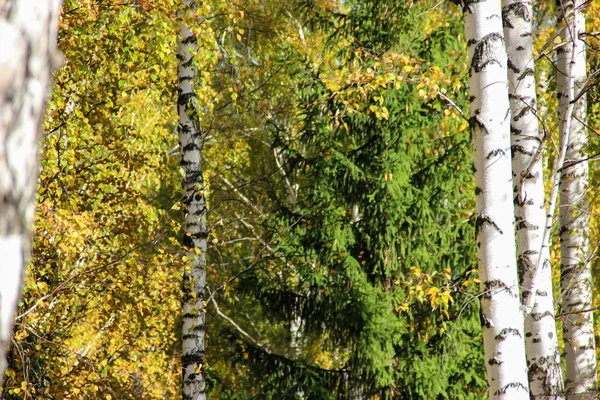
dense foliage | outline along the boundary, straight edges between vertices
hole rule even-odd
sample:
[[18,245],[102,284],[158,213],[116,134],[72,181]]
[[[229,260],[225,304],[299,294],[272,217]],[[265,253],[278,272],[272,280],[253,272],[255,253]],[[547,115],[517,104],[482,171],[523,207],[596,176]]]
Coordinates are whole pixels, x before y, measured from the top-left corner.
[[[274,132],[276,145],[281,147],[288,162],[284,173],[298,184],[294,202],[283,201],[272,228],[282,259],[283,269],[258,269],[240,280],[250,297],[259,298],[270,314],[299,326],[300,338],[295,363],[264,351],[261,357],[250,357],[246,360],[270,379],[264,394],[303,392],[317,399],[351,395],[415,398],[424,396],[466,398],[477,397],[484,383],[479,352],[467,352],[480,344],[475,303],[465,306],[471,295],[464,290],[473,267],[474,233],[471,219],[469,139],[468,131],[460,128],[462,122],[437,93],[446,90],[464,101],[465,95],[458,84],[452,90],[452,80],[459,81],[462,70],[432,68],[437,56],[445,60],[452,50],[455,62],[460,64],[459,18],[423,37],[420,29],[428,20],[419,6],[395,5],[394,18],[383,20],[390,5],[366,2],[343,17],[320,9],[314,19],[331,32],[331,44],[324,48],[326,63],[307,63],[297,73],[303,77],[299,87],[301,128],[293,138]],[[318,341],[333,357],[321,363],[302,344]],[[402,26],[402,36],[392,28]],[[384,26],[368,22],[385,21]]]
[[[460,12],[450,2],[373,0],[340,1],[326,0],[210,0],[202,3],[203,23],[193,28],[199,42],[197,91],[204,141],[203,153],[210,226],[207,301],[207,376],[210,398],[312,398],[476,399],[485,397],[486,383],[477,295],[472,157],[469,132],[466,46]],[[2,394],[8,399],[176,399],[180,394],[180,282],[187,260],[181,245],[181,174],[176,134],[176,41],[179,34],[178,4],[170,0],[65,0],[58,41],[66,63],[54,73],[55,84],[46,115],[33,256],[16,319],[13,347]],[[551,55],[540,60],[540,111],[548,116],[544,126],[553,135],[555,99],[545,90],[554,86]],[[598,72],[599,3],[589,4],[589,71]],[[553,39],[552,4],[541,1],[537,17],[538,52]],[[597,75],[593,75],[589,97],[589,124],[595,138],[600,113]],[[597,140],[591,142],[590,157],[597,153]]]

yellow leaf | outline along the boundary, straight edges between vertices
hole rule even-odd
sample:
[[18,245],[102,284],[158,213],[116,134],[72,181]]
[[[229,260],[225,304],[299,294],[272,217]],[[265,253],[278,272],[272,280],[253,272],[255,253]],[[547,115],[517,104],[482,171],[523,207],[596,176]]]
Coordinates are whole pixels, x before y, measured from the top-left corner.
[[381,108],[381,115],[383,119],[388,120],[389,118],[389,112],[388,110],[385,106]]
[[440,297],[441,297],[445,305],[446,304],[447,306],[448,302],[454,302],[452,297],[449,292],[446,291],[442,293]]

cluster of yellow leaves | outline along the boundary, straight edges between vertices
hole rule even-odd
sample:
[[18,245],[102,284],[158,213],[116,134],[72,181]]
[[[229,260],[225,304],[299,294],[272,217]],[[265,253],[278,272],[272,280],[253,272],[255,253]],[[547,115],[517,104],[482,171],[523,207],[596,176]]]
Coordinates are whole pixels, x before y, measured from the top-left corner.
[[452,282],[451,268],[447,268],[441,273],[434,272],[430,274],[422,272],[419,268],[414,266],[410,268],[411,274],[409,278],[401,283],[398,280],[397,284],[403,285],[406,289],[408,294],[407,299],[403,304],[398,307],[399,311],[408,312],[410,303],[415,301],[421,303],[427,302],[431,306],[432,310],[440,309],[448,319],[449,317],[448,310],[450,303],[454,302],[452,294],[456,289]]
[[135,6],[116,1],[98,2],[67,0],[64,4],[58,43],[66,58],[65,66],[55,73],[55,88],[47,110],[44,128],[46,136],[38,194],[39,199],[33,257],[28,273],[16,323],[16,344],[12,351],[13,367],[6,381],[7,391],[18,398],[142,398],[149,399],[176,396],[179,389],[178,332],[174,328],[180,314],[179,289],[182,267],[178,241],[171,238],[178,233],[181,214],[171,207],[179,201],[178,158],[168,154],[178,142],[174,134],[176,69],[174,52],[178,29],[173,2],[139,1]]
[[389,119],[389,112],[385,106],[383,92],[390,87],[397,89],[405,82],[414,83],[419,73],[419,61],[401,53],[388,52],[380,56],[357,50],[354,55],[356,59],[353,70],[345,68],[340,71],[333,69],[323,74],[325,76],[324,83],[332,92],[333,99],[344,105],[346,112],[351,113],[362,111],[375,114],[378,119]]

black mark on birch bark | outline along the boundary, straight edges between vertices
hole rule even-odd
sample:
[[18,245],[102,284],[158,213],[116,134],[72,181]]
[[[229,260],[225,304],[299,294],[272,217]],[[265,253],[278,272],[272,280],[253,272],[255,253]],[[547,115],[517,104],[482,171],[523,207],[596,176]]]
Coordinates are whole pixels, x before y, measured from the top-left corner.
[[488,160],[492,158],[493,157],[500,155],[505,155],[505,153],[503,149],[498,149],[490,151],[486,157]]
[[484,134],[489,134],[489,132],[482,120],[476,115],[469,119],[469,123],[471,127],[472,131],[476,129],[478,129],[484,132]]
[[483,298],[487,299],[491,299],[492,295],[496,293],[501,291],[505,291],[514,297],[514,293],[512,291],[502,280],[497,279],[495,280],[491,280],[484,282],[485,289],[483,294]]
[[510,28],[515,28],[515,27],[509,15],[511,12],[514,16],[524,20],[526,22],[530,22],[531,18],[529,10],[524,3],[514,3],[502,8],[502,13],[503,21],[504,25]]
[[501,54],[504,47],[504,39],[499,33],[493,32],[483,37],[476,45],[471,63],[471,68],[476,72],[482,72],[489,64],[496,64],[502,67],[502,64],[498,57],[499,54]]
[[482,328],[489,328],[492,326],[491,321],[481,310],[480,313],[480,321]]
[[510,58],[508,58],[507,61],[507,67],[515,73],[520,73],[520,69],[512,62]]
[[526,155],[531,157],[534,156],[534,152],[528,151],[522,146],[520,145],[514,145],[511,147],[512,153],[512,158],[514,158],[515,154],[518,153]]
[[491,358],[490,358],[488,362],[490,366],[491,365],[501,365],[503,362],[498,359],[499,358],[493,357]]
[[534,70],[531,68],[526,68],[524,72],[516,79],[519,81],[520,81],[524,79],[529,76],[534,76]]
[[538,321],[545,317],[549,317],[554,318],[554,317],[553,313],[549,311],[546,311],[542,313],[531,313],[530,315],[533,320]]
[[520,390],[524,390],[525,392],[529,392],[526,386],[519,382],[512,382],[501,388],[497,390],[494,394],[495,395],[506,394],[507,390],[512,389]]
[[502,341],[504,340],[509,336],[517,336],[521,338],[522,338],[522,336],[518,329],[512,328],[505,328],[501,330],[501,332],[494,338],[498,341]]
[[503,234],[503,232],[499,227],[492,219],[491,217],[484,214],[481,214],[477,217],[476,222],[476,234],[478,234],[484,225],[488,224],[495,228],[500,234]]

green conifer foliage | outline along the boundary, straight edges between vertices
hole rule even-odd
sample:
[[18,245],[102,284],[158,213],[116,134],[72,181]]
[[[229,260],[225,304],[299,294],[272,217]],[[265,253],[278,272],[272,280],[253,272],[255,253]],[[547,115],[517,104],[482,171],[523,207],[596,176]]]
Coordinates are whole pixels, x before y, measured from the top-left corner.
[[[472,215],[471,164],[468,132],[459,119],[447,119],[447,104],[435,94],[442,88],[422,77],[437,73],[460,81],[461,67],[460,21],[449,20],[442,7],[443,22],[423,36],[423,29],[434,17],[426,12],[430,4],[362,1],[346,9],[314,8],[312,1],[307,7],[318,26],[331,32],[329,52],[334,54],[330,65],[309,63],[297,73],[303,77],[299,90],[302,126],[295,138],[274,137],[275,146],[285,148],[287,176],[294,176],[299,187],[298,201],[291,204],[282,201],[273,224],[273,239],[285,263],[284,280],[268,269],[254,268],[244,275],[240,286],[261,301],[265,314],[275,321],[300,321],[304,340],[298,357],[283,357],[230,332],[246,356],[239,360],[252,366],[257,379],[261,379],[263,397],[276,399],[283,394],[308,398],[372,397],[391,398],[478,398],[485,388],[485,374],[480,348],[481,338],[475,303],[465,288],[474,263],[474,229]],[[443,81],[454,100],[466,104],[466,93],[448,79]],[[326,363],[317,359],[309,347],[316,343],[330,356]]]

